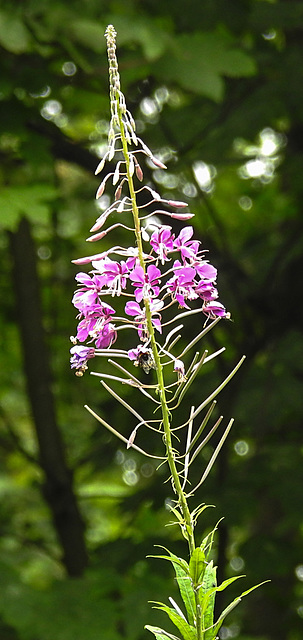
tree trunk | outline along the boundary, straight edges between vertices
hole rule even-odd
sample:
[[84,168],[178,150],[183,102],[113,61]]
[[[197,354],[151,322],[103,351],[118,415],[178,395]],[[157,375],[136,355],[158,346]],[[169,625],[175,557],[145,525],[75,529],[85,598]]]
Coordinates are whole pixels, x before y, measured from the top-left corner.
[[84,538],[84,526],[73,490],[71,473],[66,464],[62,439],[56,420],[54,398],[51,389],[51,375],[43,326],[36,258],[36,252],[28,220],[23,217],[16,232],[10,234],[10,243],[13,260],[13,276],[22,346],[24,358],[24,368],[28,392],[39,448],[39,461],[45,477],[43,493],[51,511],[55,528],[63,551],[63,562],[69,575],[75,577],[82,575],[87,564],[87,556]]

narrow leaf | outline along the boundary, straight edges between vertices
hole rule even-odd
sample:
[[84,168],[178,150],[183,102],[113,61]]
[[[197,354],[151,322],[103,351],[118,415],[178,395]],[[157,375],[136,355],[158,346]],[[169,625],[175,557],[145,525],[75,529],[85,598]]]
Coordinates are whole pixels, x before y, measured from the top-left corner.
[[268,582],[270,582],[270,580],[266,580],[256,585],[241,593],[241,595],[234,599],[223,611],[220,615],[217,622],[214,626],[214,636],[215,638],[226,616],[239,604],[243,597],[244,597],[259,587]]
[[215,588],[215,591],[222,591],[226,588],[232,583],[238,579],[245,577],[245,575],[239,575],[230,578],[224,581],[219,586]]
[[160,628],[148,625],[145,625],[144,629],[146,629],[155,635],[156,639],[157,640],[167,640],[168,637],[171,640],[180,640],[178,637],[171,634]]
[[164,549],[169,555],[170,556],[162,555],[148,555],[147,557],[155,558],[159,558],[168,560],[174,564],[174,563],[180,566],[186,574],[188,577],[189,575],[189,566],[187,562],[183,559],[170,552],[167,548],[164,547],[159,545],[154,545],[157,547]]
[[210,631],[212,629],[214,622],[215,589],[216,587],[216,570],[217,568],[213,566],[212,560],[207,566],[204,575],[202,586],[198,593],[201,605],[203,630],[205,633],[204,640],[212,640],[213,635],[210,635]]
[[179,615],[175,609],[169,607],[162,603],[155,603],[155,608],[156,608],[165,612],[173,623],[178,629],[181,633],[184,639],[185,640],[196,640],[196,631],[195,627],[189,624],[184,618]]
[[188,620],[190,624],[194,624],[196,608],[195,600],[195,596],[191,580],[188,574],[188,571],[185,571],[181,565],[173,562],[174,569],[176,574],[176,578],[178,585],[181,597],[184,603],[186,609]]
[[202,549],[199,547],[192,552],[189,564],[190,575],[192,579],[194,587],[197,587],[202,579],[207,565],[205,561],[205,554]]

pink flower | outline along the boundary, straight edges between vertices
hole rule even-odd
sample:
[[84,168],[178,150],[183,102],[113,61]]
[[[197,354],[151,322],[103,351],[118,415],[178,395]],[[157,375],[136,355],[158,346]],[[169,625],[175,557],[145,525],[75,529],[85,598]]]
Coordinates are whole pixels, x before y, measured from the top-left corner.
[[214,302],[212,302],[206,303],[203,308],[203,313],[209,317],[210,318],[214,319],[217,317],[229,317],[224,306],[221,303],[212,301]]
[[194,266],[199,276],[204,279],[214,282],[216,280],[217,274],[217,269],[212,265],[205,261],[201,261],[200,264],[197,260],[192,266]]
[[96,329],[98,333],[95,344],[97,348],[106,349],[112,345],[116,341],[117,337],[117,333],[113,324],[107,321],[99,330],[97,326]]
[[174,236],[171,232],[172,228],[169,226],[163,226],[152,233],[150,240],[150,244],[155,252],[159,257],[162,263],[168,260],[167,255],[168,251],[173,251],[174,247]]
[[186,298],[191,300],[197,298],[198,296],[195,292],[195,282],[194,280],[196,273],[195,269],[191,267],[187,266],[182,266],[179,260],[174,262],[173,269],[175,274],[167,283],[167,288],[170,292],[173,298],[176,299],[181,307],[190,308],[185,302]]
[[157,267],[153,265],[149,265],[145,274],[142,267],[138,264],[133,270],[129,275],[129,276],[132,281],[132,283],[136,288],[134,292],[135,296],[137,302],[141,302],[143,298],[148,298],[150,299],[152,295],[157,296],[160,290],[158,284],[159,286],[159,278],[161,275],[161,271]]
[[80,345],[74,345],[70,350],[71,356],[70,360],[71,368],[75,368],[78,372],[78,375],[82,375],[87,368],[87,360],[95,357],[95,349],[91,347],[87,347]]
[[118,297],[121,293],[122,289],[125,289],[127,281],[127,276],[129,271],[126,262],[122,261],[120,263],[117,261],[113,261],[108,258],[101,261],[93,261],[93,266],[100,274],[99,278],[103,285],[107,286],[112,292],[112,296],[117,295]]
[[96,301],[96,299],[102,288],[102,282],[98,276],[90,277],[87,273],[80,272],[74,278],[83,286],[75,292],[72,301],[73,305],[80,311],[84,314],[88,311]]
[[202,280],[196,285],[195,289],[195,293],[201,298],[208,301],[217,299],[218,295],[218,292],[211,281],[203,280]]
[[[125,306],[125,313],[128,315],[134,316],[135,322],[138,323],[138,334],[141,340],[145,341],[149,337],[146,320],[145,308],[141,309],[140,305],[134,301],[128,301]],[[156,299],[150,302],[150,308],[152,316],[152,323],[155,328],[162,334],[161,317],[159,311],[164,305],[163,301]]]
[[[76,339],[83,343],[87,338],[91,338],[91,340],[98,340],[101,333],[102,335],[103,328],[110,320],[112,315],[115,314],[115,310],[109,305],[101,303],[103,304],[99,304],[93,305],[85,315],[83,319],[79,322],[77,330],[77,334]],[[101,346],[97,343],[96,341],[96,346]]]
[[194,233],[192,225],[182,228],[179,235],[174,242],[174,248],[180,251],[183,261],[187,259],[194,260],[196,256],[199,249],[200,241],[191,241],[190,239]]

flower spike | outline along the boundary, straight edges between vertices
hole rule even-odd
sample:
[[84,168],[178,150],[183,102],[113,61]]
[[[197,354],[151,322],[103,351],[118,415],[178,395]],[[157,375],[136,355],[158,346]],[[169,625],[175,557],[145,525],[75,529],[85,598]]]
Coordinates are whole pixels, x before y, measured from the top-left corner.
[[[210,557],[216,526],[198,546],[195,539],[195,525],[207,505],[201,504],[191,512],[188,501],[206,480],[232,426],[233,417],[228,423],[223,433],[219,432],[223,417],[216,418],[210,427],[217,397],[242,364],[244,356],[221,383],[206,397],[191,407],[184,422],[176,425],[174,421],[187,393],[202,370],[207,370],[209,361],[223,354],[224,346],[211,353],[205,347],[205,337],[221,320],[231,318],[219,298],[216,268],[205,259],[206,252],[200,239],[195,238],[193,226],[184,224],[195,215],[187,211],[187,203],[177,199],[163,198],[152,186],[143,183],[144,173],[138,158],[147,160],[147,165],[164,171],[167,167],[136,133],[135,121],[129,111],[121,88],[116,49],[116,32],[112,24],[105,30],[109,69],[110,116],[107,148],[95,171],[98,176],[110,162],[110,172],[102,175],[95,199],[109,195],[111,204],[102,211],[102,198],[98,216],[91,228],[87,242],[107,241],[98,253],[73,260],[76,265],[89,265],[89,272],[80,271],[76,276],[77,287],[72,302],[77,311],[78,326],[75,336],[71,338],[70,361],[72,370],[81,378],[92,362],[107,360],[106,370],[91,373],[99,378],[104,389],[128,412],[131,423],[126,436],[85,405],[99,423],[124,443],[126,447],[166,465],[174,496],[170,508],[188,545],[189,563],[166,550],[162,557],[170,561],[174,568],[185,612],[169,597],[172,608],[157,602],[157,608],[163,609],[178,628],[178,635],[195,640],[216,638],[224,618],[241,598],[234,600],[223,612],[215,624],[213,611],[216,592],[221,591],[239,576],[230,578],[217,587],[216,570]],[[190,484],[191,466],[215,432],[219,433],[218,440],[195,487]],[[148,429],[165,444],[164,456],[153,455],[137,444]],[[129,401],[137,390],[145,397],[139,412]],[[156,627],[147,627],[157,638],[176,637]],[[126,399],[115,390],[118,385],[131,391]],[[119,234],[119,244],[109,243],[109,234]],[[206,412],[198,428],[195,422],[205,408]],[[198,343],[199,352],[191,353]],[[168,216],[170,225],[162,223]]]

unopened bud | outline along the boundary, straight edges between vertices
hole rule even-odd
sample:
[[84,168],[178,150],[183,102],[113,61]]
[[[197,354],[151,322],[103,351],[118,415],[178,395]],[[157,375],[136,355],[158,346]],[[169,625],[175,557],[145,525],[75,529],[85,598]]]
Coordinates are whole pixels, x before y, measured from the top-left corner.
[[195,214],[190,213],[180,214],[176,213],[172,213],[170,214],[171,218],[179,220],[188,220],[192,218]]
[[131,447],[133,445],[136,435],[138,427],[135,427],[129,437],[127,444],[127,449]]
[[153,157],[153,155],[151,151],[147,145],[139,138],[140,143],[143,150],[146,154],[147,155],[151,158]]
[[103,180],[98,189],[96,195],[96,199],[100,198],[102,195],[105,189],[106,182],[111,175],[113,175],[112,173],[108,173]]
[[107,154],[106,154],[99,163],[95,171],[95,175],[99,174],[103,169],[105,164]]
[[103,194],[105,187],[105,182],[102,182],[98,189],[96,193],[96,199],[100,198]]
[[91,255],[93,256],[89,256],[73,260],[71,262],[76,265],[82,265],[91,263],[94,260],[100,260],[106,256],[107,256],[107,252],[102,252],[102,253]]
[[124,209],[124,205],[126,198],[123,198],[117,208],[117,213],[121,213]]
[[91,227],[90,232],[94,232],[99,230],[103,225],[105,223],[108,216],[103,214],[104,215],[100,216],[93,226]]
[[136,175],[139,181],[142,182],[144,175],[143,177],[143,172],[141,167],[136,158],[135,161],[135,169]]
[[116,166],[115,171],[113,177],[113,182],[112,180],[113,185],[116,185],[119,179],[120,175],[120,166],[121,162],[119,161]]
[[121,195],[122,191],[122,183],[120,183],[120,184],[117,188],[115,192],[114,197],[115,201],[120,200]]
[[133,176],[135,169],[134,161],[133,156],[131,153],[129,156],[129,170],[130,176]]
[[86,241],[91,242],[97,241],[102,239],[107,234],[107,230],[104,231],[99,233],[92,236],[88,238],[86,238]]
[[133,128],[132,133],[132,138],[133,142],[137,147],[138,143],[138,140],[134,130]]
[[182,201],[168,200],[166,202],[169,206],[178,208],[187,207],[188,205],[188,204]]
[[76,265],[82,265],[87,264],[91,262],[91,259],[88,257],[84,257],[86,258],[81,258],[72,260],[71,262]]
[[154,165],[159,168],[163,169],[167,169],[167,166],[164,164],[159,160],[153,156],[150,156],[150,158]]

